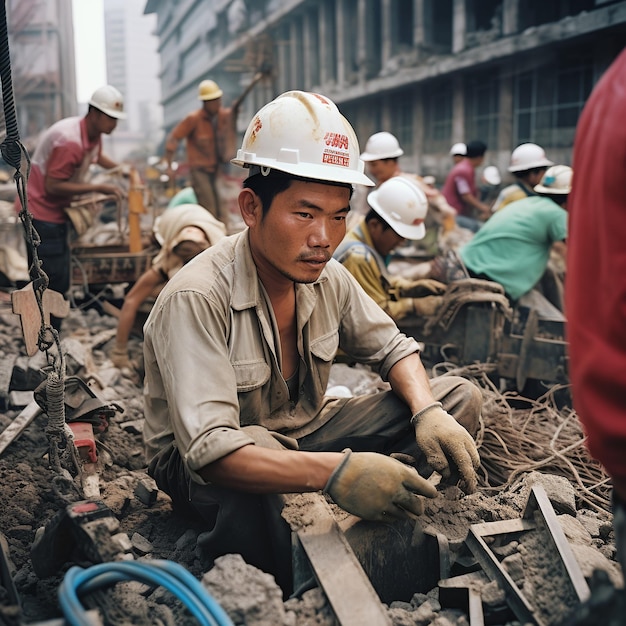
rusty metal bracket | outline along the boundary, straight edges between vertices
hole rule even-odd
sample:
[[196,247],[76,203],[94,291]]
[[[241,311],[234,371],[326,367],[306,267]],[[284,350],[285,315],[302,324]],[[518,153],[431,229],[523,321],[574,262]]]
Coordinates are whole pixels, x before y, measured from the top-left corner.
[[561,528],[553,508],[542,485],[533,485],[522,518],[517,520],[509,520],[471,525],[466,543],[489,577],[498,581],[505,591],[509,605],[520,621],[542,626],[546,626],[545,621],[539,617],[531,604],[522,594],[517,586],[485,542],[484,537],[502,534],[520,533],[538,528],[533,518],[536,510],[540,513],[540,522],[547,530],[552,544],[568,575],[572,587],[581,603],[590,597],[590,591]]

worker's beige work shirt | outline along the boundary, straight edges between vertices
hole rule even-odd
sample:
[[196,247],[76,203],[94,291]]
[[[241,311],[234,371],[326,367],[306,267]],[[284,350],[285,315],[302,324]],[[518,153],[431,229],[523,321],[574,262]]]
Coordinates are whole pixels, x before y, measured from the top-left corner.
[[248,240],[248,230],[219,242],[193,259],[170,280],[159,296],[144,327],[145,385],[145,416],[144,439],[149,460],[173,440],[195,480],[203,482],[196,472],[208,464],[254,441],[239,428],[257,424],[296,439],[319,429],[342,407],[346,398],[324,398],[332,362],[339,347],[357,362],[369,364],[385,379],[395,362],[419,350],[417,343],[399,332],[395,324],[361,288],[345,268],[332,259],[314,284],[296,284],[299,367],[299,399],[293,403],[280,368],[280,352],[275,320],[253,262]]

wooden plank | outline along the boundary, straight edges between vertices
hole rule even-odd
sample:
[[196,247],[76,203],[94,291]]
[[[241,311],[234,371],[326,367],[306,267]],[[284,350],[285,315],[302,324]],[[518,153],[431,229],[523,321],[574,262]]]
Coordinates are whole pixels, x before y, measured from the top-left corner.
[[43,410],[38,405],[34,400],[24,409],[0,435],[0,456],[5,450]]
[[321,494],[315,493],[285,495],[286,504],[283,515],[296,534],[309,560],[315,575],[327,598],[341,626],[391,626],[391,622],[377,594],[334,518],[331,510]]

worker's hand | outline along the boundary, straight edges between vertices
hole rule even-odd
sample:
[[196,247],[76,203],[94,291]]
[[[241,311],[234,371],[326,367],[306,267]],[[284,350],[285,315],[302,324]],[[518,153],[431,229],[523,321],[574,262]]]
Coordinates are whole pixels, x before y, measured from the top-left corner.
[[110,357],[111,361],[114,365],[120,369],[125,368],[133,369],[132,361],[130,361],[128,349],[126,345],[122,345],[116,344],[110,353]]
[[445,284],[433,279],[427,278],[423,278],[412,282],[406,286],[401,287],[401,297],[407,297],[420,298],[424,296],[436,295],[440,295],[445,292],[447,287]]
[[104,194],[108,195],[115,196],[117,202],[120,203],[125,199],[125,194],[122,189],[114,185],[105,184],[97,185],[97,191]]
[[476,470],[480,463],[480,458],[474,441],[468,431],[455,420],[453,416],[443,410],[440,403],[434,403],[423,412],[419,412],[410,420],[414,426],[417,445],[424,454],[429,465],[446,479],[458,473],[462,483],[462,487],[467,494],[476,491],[477,483]]
[[443,297],[439,296],[426,296],[428,297],[414,298],[413,301],[413,311],[415,315],[422,316],[431,316],[435,314],[443,302]]
[[352,452],[346,449],[344,458],[333,472],[324,490],[330,495],[336,504],[349,513],[370,521],[389,521],[393,519],[403,519],[422,514],[424,509],[421,496],[433,498],[437,495],[436,488],[419,475],[415,469],[383,454],[367,452]]

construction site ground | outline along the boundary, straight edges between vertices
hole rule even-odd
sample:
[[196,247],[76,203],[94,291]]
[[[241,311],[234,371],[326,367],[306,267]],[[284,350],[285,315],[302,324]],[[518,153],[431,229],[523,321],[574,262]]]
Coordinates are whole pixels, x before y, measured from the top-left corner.
[[[483,390],[484,408],[478,443],[482,461],[479,492],[466,496],[454,486],[439,485],[440,497],[426,502],[426,511],[417,527],[403,523],[381,529],[364,528],[354,552],[375,565],[375,574],[388,623],[396,625],[470,625],[469,608],[444,599],[438,579],[472,570],[472,554],[465,541],[473,525],[523,518],[533,486],[540,484],[549,498],[585,579],[590,583],[594,569],[603,571],[610,586],[622,586],[621,572],[616,562],[610,503],[610,483],[600,466],[588,457],[579,424],[568,400],[568,389],[548,389],[541,398],[525,399],[512,392],[502,393],[479,364],[460,370]],[[103,401],[119,404],[124,409],[112,419],[107,431],[97,436],[99,498],[120,522],[119,533],[128,537],[124,558],[172,560],[184,566],[206,586],[236,624],[307,625],[340,623],[321,585],[307,585],[296,598],[284,599],[273,578],[245,564],[241,558],[232,554],[207,564],[201,550],[203,527],[197,520],[182,518],[173,512],[167,495],[155,490],[147,476],[141,435],[143,414],[141,369],[120,371],[108,360],[117,320],[94,308],[72,308],[61,333],[69,371],[83,378]],[[0,603],[0,623],[33,624],[61,618],[57,591],[70,565],[91,565],[78,545],[70,561],[48,576],[36,575],[30,553],[36,532],[78,495],[62,493],[47,460],[46,414],[39,414],[0,454],[0,531],[6,540],[13,582],[19,598],[17,606],[7,588]],[[539,524],[535,533],[491,545],[543,624],[562,624],[575,613],[578,602],[563,567],[549,553]],[[166,590],[128,581],[84,597],[86,608],[97,608],[106,624],[193,624],[198,622]],[[32,401],[32,391],[11,389],[25,384],[47,361],[44,353],[26,357],[19,320],[6,297],[0,306],[0,357],[2,372],[0,430],[4,432]],[[373,393],[387,386],[367,369],[336,364],[330,382],[336,393]],[[486,576],[478,586],[488,624],[522,624],[507,606],[506,588]],[[445,538],[445,552],[452,566],[445,573],[426,560],[421,568],[419,545],[425,538]],[[355,521],[327,502],[339,526],[347,531]],[[130,342],[131,357],[141,364],[141,339],[135,335]],[[386,554],[376,553],[373,545],[362,546],[363,537],[385,546]],[[288,508],[291,517],[300,505],[293,497]],[[456,370],[440,364],[437,375]],[[395,588],[402,597],[393,598]]]

